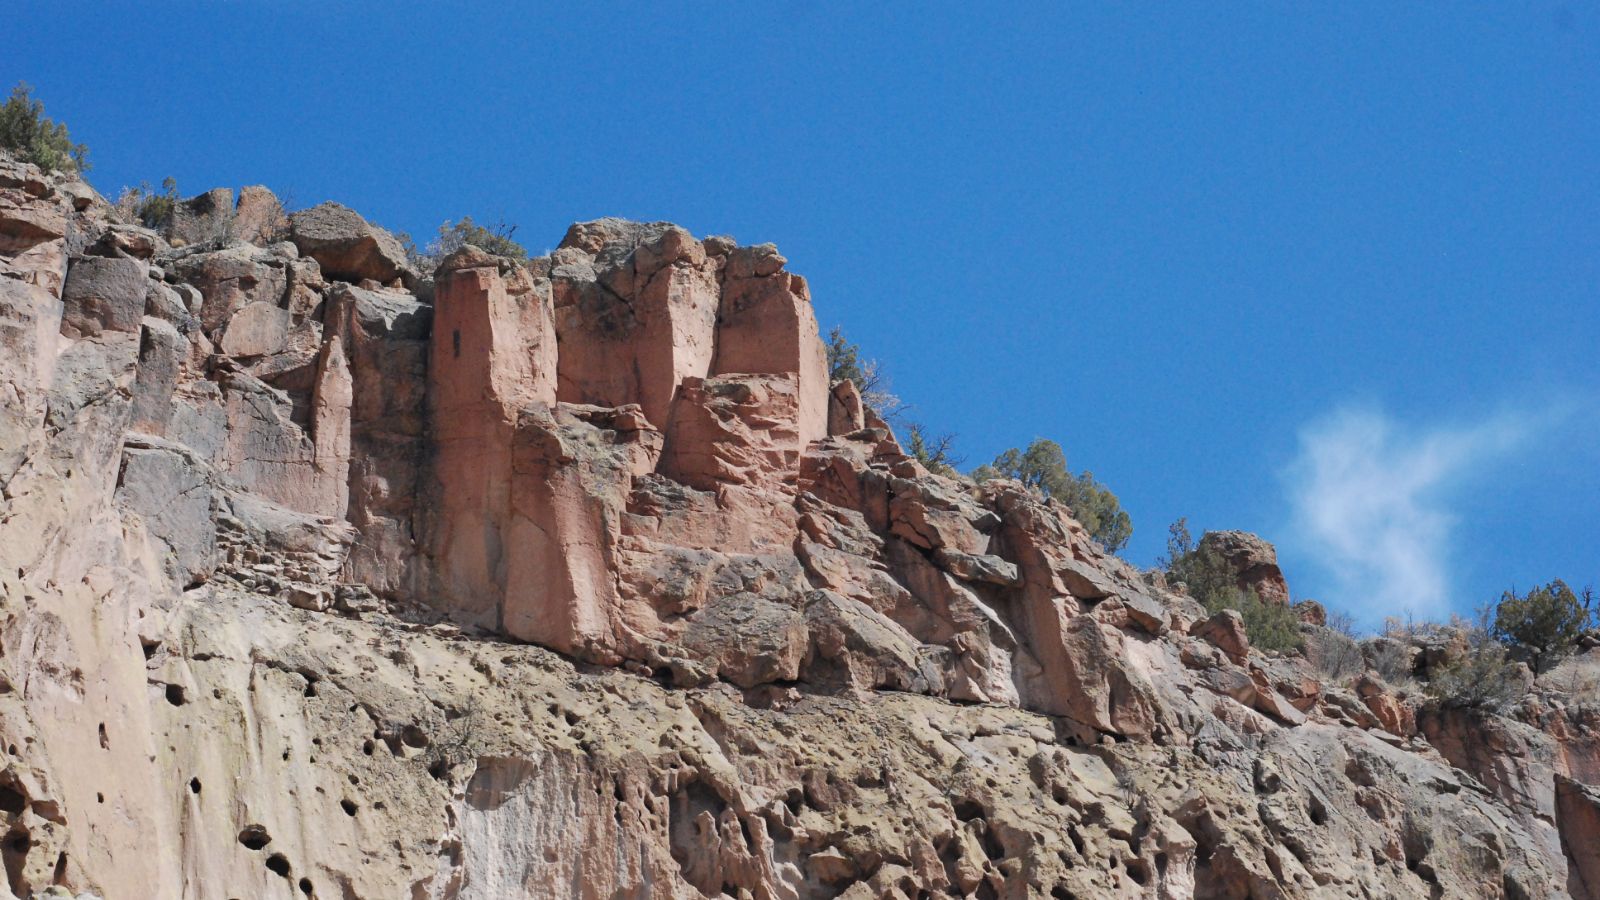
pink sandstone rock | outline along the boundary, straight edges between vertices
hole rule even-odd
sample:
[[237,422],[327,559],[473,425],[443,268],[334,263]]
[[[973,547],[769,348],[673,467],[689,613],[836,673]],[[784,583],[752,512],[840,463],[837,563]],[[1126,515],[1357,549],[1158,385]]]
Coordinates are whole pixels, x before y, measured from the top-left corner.
[[[1216,619],[1100,550],[1065,509],[1003,479],[982,484],[928,473],[846,384],[830,389],[805,285],[774,250],[614,219],[576,225],[553,256],[518,264],[466,247],[440,266],[433,297],[378,286],[327,247],[173,248],[120,222],[84,185],[0,162],[0,444],[0,827],[11,894],[93,891],[109,900],[150,896],[506,897],[564,895],[693,897],[1140,896],[1547,896],[1586,884],[1593,804],[1569,778],[1600,772],[1593,717],[1543,687],[1516,715],[1403,720],[1410,707],[1381,686],[1322,684],[1304,659],[1252,651],[1236,619]],[[374,264],[359,225],[348,249]]]
[[262,246],[284,239],[288,233],[289,224],[287,215],[275,194],[266,187],[257,185],[241,188],[235,208],[231,231],[235,238]]
[[290,238],[303,254],[316,259],[328,277],[356,283],[368,278],[386,285],[413,276],[401,245],[389,232],[365,221],[359,214],[337,203],[325,202],[309,209],[301,210],[289,216]]
[[1555,778],[1555,807],[1562,848],[1569,862],[1569,874],[1566,887],[1571,897],[1586,900],[1600,896],[1600,789],[1557,774]]
[[1254,590],[1264,601],[1286,607],[1290,600],[1289,590],[1277,562],[1276,552],[1272,545],[1253,534],[1235,531],[1207,532],[1201,539],[1199,549],[1216,553],[1224,560],[1235,574],[1236,581],[1242,589]]
[[741,376],[707,379],[692,377],[684,381],[678,406],[667,438],[661,473],[691,487],[715,492],[722,485],[770,484],[774,488],[791,481],[805,446],[800,435],[800,399],[794,374],[779,376]]
[[215,342],[221,338],[237,312],[252,302],[261,302],[275,306],[280,305],[288,288],[288,275],[283,260],[266,251],[247,246],[236,246],[225,249],[182,256],[172,264],[174,271],[183,279],[198,289],[203,298],[198,315],[207,336]]
[[834,385],[829,393],[828,435],[847,435],[865,428],[864,406],[859,392],[853,382],[846,380]]
[[825,351],[820,341],[805,279],[781,270],[786,262],[770,244],[752,248],[739,248],[729,255],[723,275],[723,295],[716,337],[717,351],[711,375],[797,373],[800,439],[806,444],[827,436],[829,380]]
[[250,303],[237,311],[229,321],[219,346],[222,352],[235,357],[270,356],[284,348],[292,323],[291,313],[273,301],[262,300]]
[[216,244],[224,241],[230,236],[234,209],[234,194],[230,188],[217,188],[177,202],[173,206],[171,220],[165,228],[167,239],[178,247],[199,244]]
[[551,277],[554,289],[557,328],[568,349],[559,360],[562,401],[615,406],[637,402],[655,427],[666,430],[682,380],[709,375],[720,303],[716,260],[708,258],[701,244],[676,226],[648,226],[620,233],[587,256],[575,247],[557,252]]
[[537,350],[553,361],[554,335],[548,321],[535,316],[526,333],[522,315],[506,292],[504,280],[493,265],[451,269],[447,263],[438,273],[429,368],[429,408],[435,451],[433,474],[438,505],[432,514],[431,552],[437,560],[444,589],[467,617],[498,625],[505,591],[503,560],[512,488],[512,441],[522,406],[539,403],[548,409],[556,400],[549,362],[536,367]]
[[1236,664],[1243,664],[1248,658],[1250,646],[1242,618],[1238,612],[1230,609],[1223,609],[1206,620],[1196,623],[1190,630],[1190,634],[1216,646]]
[[351,439],[351,407],[353,399],[353,382],[340,337],[332,334],[324,345],[318,359],[318,375],[313,397],[312,438],[315,449],[313,460],[315,489],[319,502],[316,512],[344,520],[348,510]]

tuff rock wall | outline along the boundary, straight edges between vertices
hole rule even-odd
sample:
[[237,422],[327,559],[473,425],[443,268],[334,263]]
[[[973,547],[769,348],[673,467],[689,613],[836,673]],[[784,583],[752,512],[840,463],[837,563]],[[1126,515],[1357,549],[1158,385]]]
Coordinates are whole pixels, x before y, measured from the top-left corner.
[[[0,793],[1,897],[277,898],[1374,897],[1584,896],[1597,884],[1594,732],[1576,710],[1548,708],[1529,721],[1418,718],[1384,688],[1325,684],[1301,661],[1252,651],[1235,615],[1214,616],[1100,550],[1065,509],[1007,481],[978,484],[931,474],[907,454],[849,384],[830,385],[806,283],[770,245],[743,247],[667,225],[604,220],[574,225],[553,254],[520,264],[467,247],[417,273],[391,235],[334,203],[287,215],[265,188],[212,192],[184,203],[161,233],[131,225],[85,184],[0,162]],[[1242,578],[1289,596],[1269,550],[1237,538]]]

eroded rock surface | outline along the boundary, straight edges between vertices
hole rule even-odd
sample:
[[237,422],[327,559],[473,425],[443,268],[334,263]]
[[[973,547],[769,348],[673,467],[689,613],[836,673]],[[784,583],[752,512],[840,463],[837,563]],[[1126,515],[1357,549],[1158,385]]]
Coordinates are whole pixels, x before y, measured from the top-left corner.
[[1278,565],[1275,547],[1252,533],[1235,531],[1206,532],[1200,541],[1200,550],[1217,554],[1233,573],[1239,588],[1255,591],[1262,600],[1282,606],[1289,604],[1290,596],[1286,581]]
[[[416,274],[387,233],[332,203],[289,215],[262,189],[202,195],[161,235],[122,222],[87,186],[0,162],[0,695],[0,853],[12,897],[91,891],[102,898],[923,897],[1543,897],[1593,889],[1594,763],[1588,720],[1566,709],[1501,727],[1549,750],[1509,759],[1466,747],[1461,722],[1425,719],[1382,688],[1324,686],[1304,662],[1251,649],[1236,616],[1212,616],[1102,551],[1066,509],[1004,479],[979,484],[927,472],[847,384],[830,385],[807,284],[775,249],[610,218],[573,226],[553,254],[520,264],[468,247]],[[1241,540],[1223,551],[1264,597],[1283,581],[1270,549]]]

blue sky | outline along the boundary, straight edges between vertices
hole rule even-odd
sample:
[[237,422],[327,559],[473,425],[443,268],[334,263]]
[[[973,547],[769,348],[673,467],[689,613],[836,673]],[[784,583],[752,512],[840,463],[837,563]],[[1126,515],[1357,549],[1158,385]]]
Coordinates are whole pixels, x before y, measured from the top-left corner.
[[1373,621],[1390,612],[1437,616],[1552,577],[1600,583],[1600,10],[1585,4],[991,4],[623,5],[608,11],[577,3],[505,13],[494,5],[326,2],[86,4],[63,16],[59,4],[22,2],[0,63],[0,81],[24,79],[90,149],[101,191],[174,175],[185,192],[263,182],[302,206],[333,198],[392,228],[426,236],[445,218],[505,219],[536,253],[556,244],[570,221],[608,215],[674,220],[699,233],[775,242],[811,283],[822,325],[839,324],[892,374],[895,388],[933,429],[953,431],[970,466],[1043,435],[1119,493],[1137,528],[1126,556],[1147,565],[1162,551],[1169,521],[1256,530],[1278,544],[1292,589]]

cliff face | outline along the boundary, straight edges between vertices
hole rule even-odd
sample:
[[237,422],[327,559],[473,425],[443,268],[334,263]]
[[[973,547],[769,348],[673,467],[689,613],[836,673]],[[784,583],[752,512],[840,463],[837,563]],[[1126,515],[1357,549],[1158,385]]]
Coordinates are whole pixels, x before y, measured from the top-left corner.
[[1510,761],[1513,779],[1444,738],[1472,724],[1423,729],[1379,690],[1358,695],[1320,682],[1302,662],[1253,652],[1231,613],[1213,617],[1099,550],[1065,509],[1005,480],[978,485],[926,472],[846,384],[830,386],[806,283],[774,249],[613,219],[575,225],[552,255],[519,265],[467,247],[419,274],[388,234],[332,203],[287,217],[264,189],[210,193],[182,206],[164,235],[126,224],[86,185],[0,162],[0,748],[0,851],[11,896],[90,892],[106,898],[911,897],[1545,897],[1595,884],[1593,749],[1571,730],[1544,767]]

